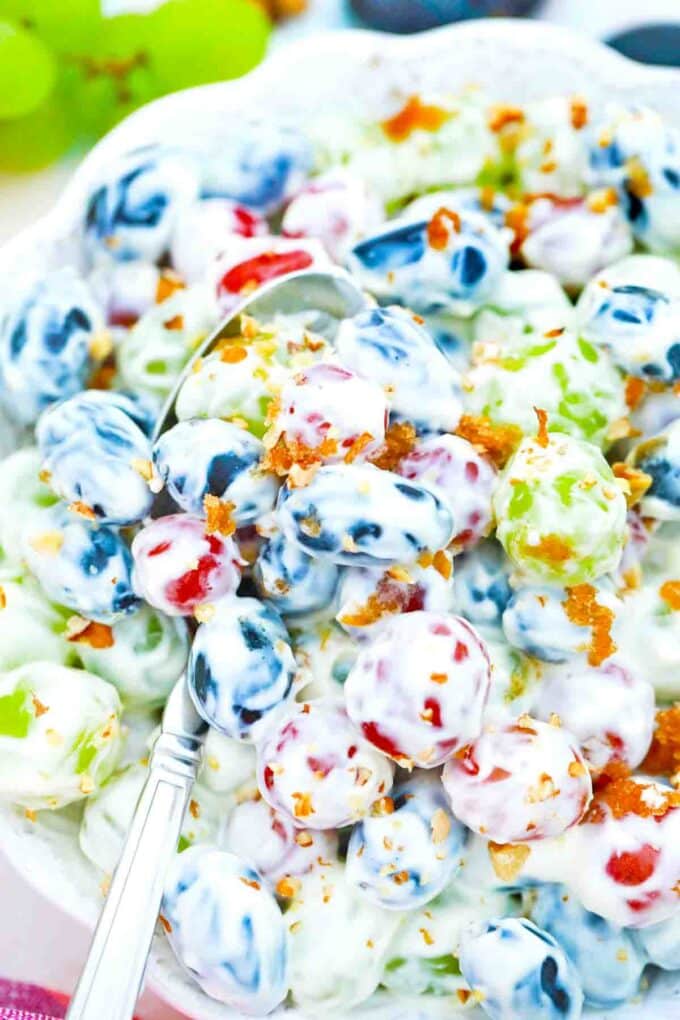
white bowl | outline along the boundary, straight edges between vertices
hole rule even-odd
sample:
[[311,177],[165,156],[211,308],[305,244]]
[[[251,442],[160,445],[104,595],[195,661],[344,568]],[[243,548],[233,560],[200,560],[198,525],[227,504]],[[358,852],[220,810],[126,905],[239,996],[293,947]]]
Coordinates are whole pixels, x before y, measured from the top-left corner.
[[[680,72],[641,66],[588,39],[548,24],[500,19],[468,22],[415,36],[399,37],[355,30],[306,38],[282,49],[244,79],[179,92],[140,109],[104,138],[86,158],[51,213],[0,249],[0,298],[18,274],[34,273],[74,258],[73,234],[90,184],[111,158],[135,146],[155,141],[180,143],[218,136],[226,138],[238,130],[243,111],[302,122],[312,114],[334,109],[383,115],[405,97],[417,91],[454,92],[471,83],[479,84],[495,99],[521,103],[554,95],[582,92],[595,110],[611,100],[648,104],[680,127]],[[77,848],[77,822],[65,813],[29,822],[21,810],[0,807],[0,846],[18,872],[47,899],[91,927],[103,902],[97,873]],[[155,937],[148,973],[148,985],[165,1000],[195,1020],[233,1020],[237,1013],[203,995],[176,965],[165,938]],[[593,1014],[601,1020],[650,1020],[680,1018],[680,981],[665,975],[645,1002]],[[450,1001],[382,1003],[352,1010],[352,1018],[369,1017],[373,1020],[417,1020],[451,1015]],[[0,454],[18,442],[10,424],[0,421]],[[276,1014],[291,1020],[300,1013],[282,1010]]]

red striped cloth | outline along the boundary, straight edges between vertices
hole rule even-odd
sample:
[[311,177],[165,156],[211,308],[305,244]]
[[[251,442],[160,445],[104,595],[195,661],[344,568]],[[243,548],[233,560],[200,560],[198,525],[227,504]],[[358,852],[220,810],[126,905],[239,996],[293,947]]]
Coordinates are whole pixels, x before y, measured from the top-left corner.
[[26,1012],[22,1010],[17,1010],[12,1007],[8,1008],[0,1007],[0,1020],[60,1020],[64,1017],[64,1013],[59,1014],[59,1017],[49,1016],[43,1013]]
[[68,1003],[67,997],[59,993],[31,984],[9,981],[0,979],[0,1020],[64,1020]]
[[36,985],[0,979],[0,1020],[63,1020],[68,1006],[68,997],[60,993],[49,990]]

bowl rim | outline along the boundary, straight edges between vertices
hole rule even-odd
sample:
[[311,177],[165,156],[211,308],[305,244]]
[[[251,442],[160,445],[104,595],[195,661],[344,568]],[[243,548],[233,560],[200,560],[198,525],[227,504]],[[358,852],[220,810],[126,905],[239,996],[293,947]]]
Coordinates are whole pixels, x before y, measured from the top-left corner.
[[0,246],[0,269],[28,244],[60,236],[77,218],[86,186],[109,157],[127,149],[126,136],[140,134],[171,111],[177,114],[192,107],[198,100],[209,100],[228,94],[233,100],[239,94],[274,83],[290,65],[302,66],[308,53],[337,58],[350,52],[353,60],[379,58],[387,63],[406,53],[411,58],[427,54],[450,39],[460,46],[471,40],[502,44],[512,35],[514,44],[531,51],[535,47],[553,47],[565,56],[592,69],[597,66],[599,76],[630,85],[637,81],[670,89],[680,87],[680,69],[643,64],[622,55],[602,42],[555,23],[505,17],[472,19],[409,35],[397,35],[364,29],[350,28],[316,33],[295,39],[269,53],[263,62],[240,78],[180,90],[149,102],[126,117],[105,135],[83,156],[51,208],[33,224],[11,237]]
[[[447,45],[459,47],[471,42],[500,47],[509,45],[530,55],[536,49],[559,51],[562,63],[572,61],[584,70],[584,91],[588,89],[588,79],[611,82],[613,87],[630,88],[638,83],[675,94],[680,88],[680,70],[640,64],[614,51],[602,43],[553,23],[509,18],[470,20],[407,36],[402,36],[351,28],[302,36],[273,51],[260,65],[241,78],[179,91],[151,102],[128,116],[109,132],[84,156],[52,208],[45,215],[0,246],[0,271],[21,261],[41,246],[61,239],[75,226],[87,187],[110,158],[131,148],[130,140],[155,132],[151,130],[162,118],[179,116],[199,103],[219,107],[222,97],[235,104],[241,96],[272,86],[291,65],[303,67],[308,53],[338,65],[349,57],[353,64],[372,62],[389,66],[403,56],[439,59]],[[11,806],[0,805],[0,846],[11,866],[42,896],[77,922],[93,927],[92,901],[68,888],[66,883],[54,882],[39,865],[53,852],[49,840],[44,843],[25,826]],[[154,951],[147,974],[147,986],[173,1007],[189,1011],[194,993],[182,997],[164,976],[167,963]],[[237,1015],[222,1005],[218,1015],[226,1020]],[[290,1009],[284,1015],[291,1020],[300,1014]]]

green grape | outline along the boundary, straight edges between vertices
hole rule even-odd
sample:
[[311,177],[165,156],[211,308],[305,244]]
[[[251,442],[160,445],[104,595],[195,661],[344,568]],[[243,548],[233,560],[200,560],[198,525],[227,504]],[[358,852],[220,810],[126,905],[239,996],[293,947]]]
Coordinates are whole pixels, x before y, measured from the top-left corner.
[[52,90],[55,81],[56,69],[52,54],[42,41],[25,29],[7,21],[0,21],[0,119],[21,118],[37,109],[47,98]]
[[7,17],[30,29],[58,54],[70,54],[87,53],[95,37],[101,30],[104,20],[101,10],[101,0],[0,0],[0,17]]
[[113,127],[123,118],[143,104],[158,95],[152,75],[148,70],[139,68],[132,71],[127,75],[124,87],[107,76],[87,78],[79,70],[67,73],[68,86],[65,90],[65,99],[71,120],[76,126],[78,135],[83,143],[90,144]]
[[45,103],[32,113],[25,117],[0,122],[0,170],[15,172],[24,172],[37,170],[49,164],[70,148],[74,138],[73,126],[62,103],[57,95],[53,94]]
[[487,159],[477,176],[476,183],[478,187],[487,187],[504,192],[511,197],[521,195],[521,181],[520,168],[514,153],[501,153],[497,159]]
[[235,77],[245,73],[261,60],[265,52],[270,28],[270,24],[261,7],[249,0],[170,0],[148,16],[154,27],[149,43],[151,65],[164,92]]
[[0,29],[0,169],[15,171],[33,170],[48,164],[71,146],[75,140],[88,145],[140,105],[171,90],[240,75],[256,64],[264,54],[271,24],[259,6],[250,0],[170,0],[151,13],[122,15],[107,18],[102,15],[99,0],[0,0]]
[[24,23],[27,19],[27,11],[31,5],[30,0],[0,0],[0,19],[14,22],[24,27],[28,26]]
[[105,19],[103,30],[92,42],[87,53],[72,57],[65,63],[62,76],[64,101],[83,141],[91,142],[114,126],[118,121],[143,103],[157,97],[161,91],[148,58],[148,39],[151,28],[149,17],[131,14]]
[[91,144],[106,131],[112,118],[112,112],[115,107],[114,86],[109,79],[102,77],[87,78],[82,68],[74,64],[68,64],[62,68],[60,76],[60,93],[62,102],[69,120],[73,125],[79,140],[84,144]]

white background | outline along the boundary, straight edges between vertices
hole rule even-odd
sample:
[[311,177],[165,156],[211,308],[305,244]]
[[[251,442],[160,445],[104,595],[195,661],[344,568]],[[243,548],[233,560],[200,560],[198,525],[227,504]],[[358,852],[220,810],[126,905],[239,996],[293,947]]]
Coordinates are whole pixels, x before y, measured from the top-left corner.
[[[3,924],[0,928],[0,976],[36,982],[65,992],[72,989],[86,952],[89,936],[85,930],[46,904],[13,871],[0,856],[0,889],[2,893]],[[645,22],[680,19],[679,0],[647,0],[643,5],[637,0],[545,0],[541,13],[545,19],[575,28],[597,37],[606,36],[614,30]],[[0,242],[36,219],[51,206],[72,171],[72,164],[62,164],[30,177],[10,177],[0,174]],[[305,31],[334,27],[341,21],[340,0],[310,0],[311,8],[309,15],[291,24],[276,41],[276,45],[284,45],[286,38]],[[162,1005],[153,996],[146,996],[137,1012],[145,1020],[177,1020],[181,1014]],[[151,6],[155,0],[109,0],[105,6],[131,9]]]

